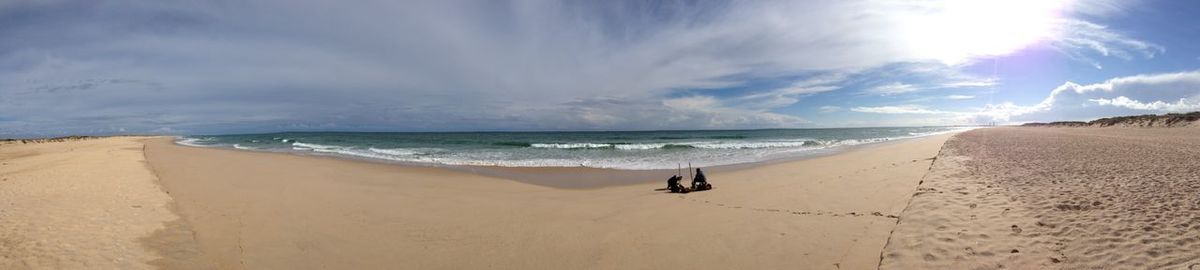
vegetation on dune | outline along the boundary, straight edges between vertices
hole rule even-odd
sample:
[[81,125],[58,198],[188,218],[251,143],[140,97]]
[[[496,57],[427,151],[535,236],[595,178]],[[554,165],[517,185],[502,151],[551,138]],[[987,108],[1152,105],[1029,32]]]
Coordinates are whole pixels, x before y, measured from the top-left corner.
[[1045,123],[1026,123],[1021,126],[1054,127],[1105,127],[1116,126],[1139,127],[1172,127],[1187,126],[1200,119],[1200,111],[1196,112],[1182,113],[1171,113],[1160,115],[1149,114],[1145,115],[1125,116],[1096,119],[1088,122],[1076,121],[1064,121]]

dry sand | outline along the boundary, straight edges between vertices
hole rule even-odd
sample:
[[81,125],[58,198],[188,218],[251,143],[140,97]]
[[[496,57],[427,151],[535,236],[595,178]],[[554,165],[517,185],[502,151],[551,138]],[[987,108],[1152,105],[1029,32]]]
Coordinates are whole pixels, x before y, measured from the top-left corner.
[[[158,185],[155,177],[145,164],[139,138],[121,137],[49,143],[24,144],[8,142],[0,146],[0,269],[152,269],[151,261],[161,256],[145,248],[145,238],[180,218],[169,210],[171,199]],[[181,241],[179,247],[186,247],[186,241]]]
[[879,263],[880,253],[904,206],[949,134],[865,147],[832,156],[767,165],[743,170],[707,172],[716,190],[675,195],[658,190],[664,182],[585,189],[560,189],[437,168],[408,167],[317,157],[176,146],[167,138],[147,142],[146,155],[166,190],[170,191],[190,227],[177,230],[194,233],[202,251],[167,259],[176,266],[188,261],[210,262],[223,269],[308,269],[312,268],[385,269],[581,269],[874,269]]
[[970,131],[956,136],[949,141],[902,217],[884,253],[881,269],[1200,269],[1200,128],[996,128]]

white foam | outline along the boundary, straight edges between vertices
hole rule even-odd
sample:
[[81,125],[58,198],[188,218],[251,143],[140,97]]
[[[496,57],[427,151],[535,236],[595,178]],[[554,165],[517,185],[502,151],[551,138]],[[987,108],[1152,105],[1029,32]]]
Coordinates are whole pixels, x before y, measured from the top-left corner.
[[807,139],[799,139],[797,140],[783,140],[761,141],[724,142],[726,141],[686,143],[679,143],[682,145],[688,145],[696,148],[711,149],[754,149],[777,148],[791,148],[813,146],[814,141]]
[[345,147],[337,146],[325,145],[317,144],[313,144],[297,142],[295,142],[291,145],[298,147],[310,148],[315,150],[316,149],[332,149],[343,148]]
[[571,149],[589,149],[612,148],[622,150],[646,150],[661,149],[669,145],[681,145],[705,149],[752,149],[802,147],[813,146],[814,141],[809,139],[799,139],[797,140],[750,141],[714,141],[692,142],[660,143],[630,144],[585,143],[540,143],[530,144],[534,148]]
[[369,151],[382,154],[398,156],[403,156],[418,155],[423,153],[414,150],[408,149],[399,148],[389,149],[384,149],[376,148],[370,147],[372,148],[368,148]]
[[406,159],[399,159],[393,156],[373,153],[368,151],[363,151],[355,150],[348,148],[313,148],[313,151],[318,152],[327,153],[331,153],[347,155],[361,157],[378,159],[398,161],[409,161]]
[[535,143],[530,145],[531,147],[538,148],[544,148],[567,149],[578,149],[601,148],[611,148],[614,146],[612,144],[600,143]]
[[237,149],[248,150],[250,150],[257,149],[257,148],[242,146],[239,144],[234,144],[233,147]]
[[658,149],[663,148],[667,144],[616,144],[615,147],[616,149],[625,150],[645,150]]
[[207,147],[212,145],[205,144],[201,144],[201,142],[210,142],[216,139],[211,137],[196,138],[182,137],[178,137],[180,138],[174,142],[181,145],[197,147]]

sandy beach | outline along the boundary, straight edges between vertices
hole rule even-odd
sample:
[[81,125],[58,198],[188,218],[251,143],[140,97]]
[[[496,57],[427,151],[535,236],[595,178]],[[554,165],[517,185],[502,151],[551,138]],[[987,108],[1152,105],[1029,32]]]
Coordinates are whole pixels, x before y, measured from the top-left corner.
[[[709,171],[715,190],[682,195],[664,193],[662,179],[644,179],[638,184],[568,189],[537,185],[440,168],[400,166],[322,157],[187,147],[173,144],[171,138],[122,137],[72,142],[3,146],[6,200],[25,205],[5,209],[4,265],[10,268],[169,268],[222,269],[395,268],[440,269],[485,268],[511,269],[532,268],[646,269],[657,268],[762,268],[871,269],[878,264],[879,254],[914,188],[949,134],[868,146],[835,155],[728,171]],[[51,174],[88,163],[82,162],[34,163],[57,155],[106,166],[129,165],[129,171],[86,166],[77,170],[137,176],[140,190],[81,180],[78,175],[28,176],[33,173]],[[45,190],[61,189],[59,185],[92,186],[117,190],[90,190],[91,196],[46,197],[26,190],[34,187]],[[113,215],[83,216],[83,210],[102,207],[111,211],[154,211],[154,218]],[[98,254],[80,251],[124,240],[124,249]],[[62,218],[40,219],[41,205],[55,205]],[[68,238],[69,233],[87,237],[98,232],[115,232],[105,238]],[[89,228],[88,224],[125,224],[122,228]],[[42,242],[62,243],[55,249],[41,248]],[[57,233],[33,234],[52,225]],[[91,148],[95,155],[69,154]],[[134,201],[141,197],[156,198],[151,201]],[[26,189],[13,189],[15,181]],[[148,168],[142,161],[142,145]]]
[[[685,194],[664,193],[661,179],[630,180],[607,186],[557,187],[442,168],[401,166],[335,158],[180,146],[167,137],[122,137],[33,144],[10,143],[0,146],[0,193],[0,269],[316,269],[333,268],[386,269],[398,267],[420,269],[681,269],[1075,269],[1120,268],[1187,269],[1200,263],[1200,201],[1195,160],[1200,160],[1200,128],[990,128],[872,145],[822,157],[708,173],[715,190]],[[570,169],[559,168],[546,175],[571,175]]]
[[[146,248],[149,240],[166,224],[181,223],[179,217],[171,211],[172,199],[160,187],[157,179],[144,161],[142,137],[114,137],[110,138],[27,144],[12,142],[0,145],[0,269],[147,269],[163,255],[159,251]],[[174,250],[188,249],[190,241],[179,241],[173,245]],[[204,264],[192,264],[202,268]]]
[[1200,128],[1000,128],[976,130],[960,134],[949,140],[902,217],[884,253],[881,269],[1200,269],[1200,185]]
[[870,269],[878,264],[879,252],[913,190],[948,134],[871,147],[831,156],[730,172],[710,171],[716,190],[683,195],[664,193],[660,182],[589,189],[560,189],[433,168],[404,167],[327,158],[182,147],[163,139],[147,141],[147,158],[195,230],[206,259],[223,268],[386,268],[399,265],[423,269],[481,268],[520,269],[562,269],[585,268],[620,269],[699,268],[703,269],[812,267],[830,269]]

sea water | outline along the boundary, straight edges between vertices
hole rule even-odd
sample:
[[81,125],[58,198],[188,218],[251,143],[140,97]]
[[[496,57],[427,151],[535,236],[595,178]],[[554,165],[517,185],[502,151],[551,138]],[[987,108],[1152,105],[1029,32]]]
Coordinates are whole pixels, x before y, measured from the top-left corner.
[[180,144],[203,147],[225,147],[246,150],[318,154],[424,165],[464,165],[518,167],[585,167],[639,170],[658,169],[674,169],[680,164],[701,167],[749,163],[822,154],[851,146],[961,131],[972,127],[883,127],[879,128],[782,129],[750,130],[648,131],[574,132],[366,132],[293,132],[257,134],[185,136],[176,141]]

